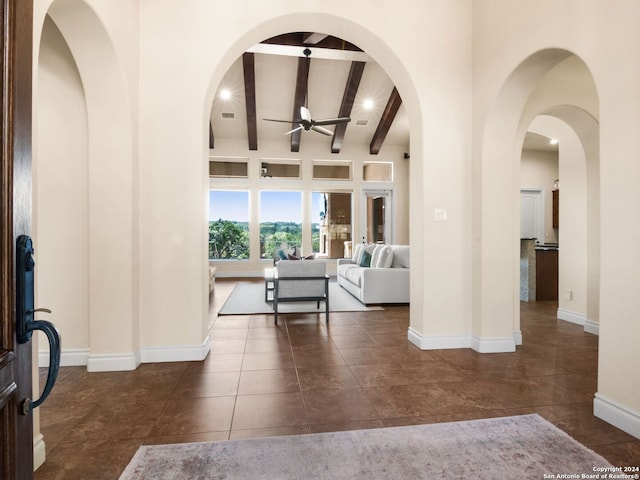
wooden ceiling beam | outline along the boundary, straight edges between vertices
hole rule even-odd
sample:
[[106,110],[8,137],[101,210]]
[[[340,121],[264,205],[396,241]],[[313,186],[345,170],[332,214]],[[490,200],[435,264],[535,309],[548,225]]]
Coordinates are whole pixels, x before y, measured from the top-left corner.
[[[306,36],[315,35],[321,35],[308,32],[298,32],[279,35],[265,40],[260,43],[304,47],[310,45],[304,41]],[[328,35],[313,44],[317,47],[331,49],[344,50],[362,52],[360,48],[353,44],[345,41],[339,38]]]
[[248,145],[249,149],[254,151],[258,149],[257,140],[257,126],[256,103],[255,67],[254,53],[245,52],[242,58],[243,64],[245,95],[247,124],[248,140]]
[[[345,88],[341,105],[338,117],[350,117],[359,86],[366,63],[364,62],[352,62],[347,82]],[[335,126],[334,133],[332,138],[331,149],[331,153],[339,153],[341,149],[347,126],[346,122]]]
[[389,130],[402,103],[402,100],[396,88],[394,86],[388,101],[379,123],[370,144],[370,154],[374,155],[378,154]]
[[[306,58],[300,57],[298,59],[298,63],[296,85],[293,108],[292,119],[300,119],[300,107],[306,105],[308,86],[308,78],[310,61]],[[299,152],[301,137],[301,129],[291,134],[291,152]]]

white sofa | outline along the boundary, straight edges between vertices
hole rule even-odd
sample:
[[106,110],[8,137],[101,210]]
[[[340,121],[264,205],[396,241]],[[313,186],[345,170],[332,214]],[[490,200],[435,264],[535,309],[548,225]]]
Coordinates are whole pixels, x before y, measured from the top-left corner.
[[[337,282],[364,304],[409,303],[410,249],[409,245],[400,245],[358,244],[354,249],[353,258],[337,259]],[[365,251],[369,255],[369,259],[365,258]]]

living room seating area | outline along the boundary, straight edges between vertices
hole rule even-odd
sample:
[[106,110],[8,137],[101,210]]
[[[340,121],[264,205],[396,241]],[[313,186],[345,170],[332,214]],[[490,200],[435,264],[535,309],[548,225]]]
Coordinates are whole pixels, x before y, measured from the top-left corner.
[[337,259],[337,283],[365,304],[409,303],[410,249],[409,245],[357,244],[354,250],[352,258]]

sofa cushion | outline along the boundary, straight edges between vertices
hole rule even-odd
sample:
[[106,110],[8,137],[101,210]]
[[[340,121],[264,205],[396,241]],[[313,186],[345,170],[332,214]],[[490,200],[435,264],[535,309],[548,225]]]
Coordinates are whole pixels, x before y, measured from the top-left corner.
[[393,251],[393,257],[391,266],[394,268],[410,268],[410,245],[395,245],[391,247]]
[[389,268],[392,266],[393,256],[393,250],[390,246],[384,245],[378,251],[378,253],[375,264],[372,262],[371,266],[374,268]]
[[372,254],[371,263],[370,262],[371,267],[375,267],[378,261],[378,260],[380,253],[384,247],[384,244],[375,244],[374,247]]
[[338,276],[344,278],[356,286],[360,288],[361,282],[361,276],[363,268],[351,263],[346,263],[348,264],[343,264],[338,267]]
[[353,249],[353,254],[351,259],[354,264],[359,264],[360,260],[362,254],[363,244],[359,243],[357,245],[356,243],[354,250]]

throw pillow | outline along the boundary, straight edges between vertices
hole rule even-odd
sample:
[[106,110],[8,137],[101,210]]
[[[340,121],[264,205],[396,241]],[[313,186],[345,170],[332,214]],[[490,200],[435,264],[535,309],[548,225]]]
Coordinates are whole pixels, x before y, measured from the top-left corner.
[[360,262],[357,264],[361,267],[370,267],[371,265],[371,254],[365,250],[364,250],[361,257]]
[[374,247],[372,254],[371,263],[371,267],[376,267],[380,254],[383,249],[385,245],[383,244],[375,244]]
[[363,244],[357,244],[354,249],[352,258],[352,262],[356,264],[359,264],[360,262],[363,249]]
[[393,258],[393,249],[389,246],[384,246],[380,251],[379,255],[378,255],[376,264],[374,266],[377,268],[390,268],[392,264]]
[[294,255],[289,254],[287,256],[289,261],[290,260],[300,260],[300,257],[298,257]]
[[277,251],[277,255],[280,260],[284,260],[288,259],[288,254],[283,250],[285,249],[278,249]]

